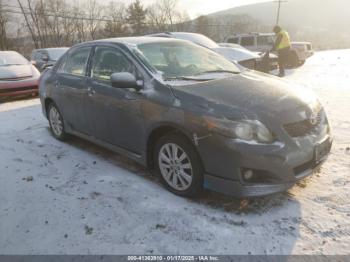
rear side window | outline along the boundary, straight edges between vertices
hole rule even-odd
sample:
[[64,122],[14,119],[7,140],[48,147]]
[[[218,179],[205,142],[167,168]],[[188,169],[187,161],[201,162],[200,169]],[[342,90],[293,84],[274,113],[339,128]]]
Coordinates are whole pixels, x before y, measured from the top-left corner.
[[131,73],[135,75],[135,67],[118,49],[110,47],[97,47],[94,56],[92,70],[91,74],[94,79],[105,81],[109,81],[112,74],[114,73],[127,72]]
[[63,72],[70,74],[79,76],[83,76],[86,74],[86,70],[89,57],[91,49],[91,47],[84,47],[73,51],[73,52],[69,53],[63,67]]
[[251,37],[242,37],[241,40],[241,45],[244,46],[254,46],[254,38],[253,36]]
[[226,41],[229,43],[239,44],[239,38],[237,37],[233,37],[235,38],[230,38]]

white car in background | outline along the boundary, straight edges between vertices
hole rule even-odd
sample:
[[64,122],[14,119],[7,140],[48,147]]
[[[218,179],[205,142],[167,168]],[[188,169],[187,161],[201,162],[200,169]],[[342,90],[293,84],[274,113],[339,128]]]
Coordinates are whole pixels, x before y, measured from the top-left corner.
[[[274,70],[278,68],[278,56],[272,53],[269,53],[268,56],[269,70]],[[266,52],[252,52],[254,53],[260,57],[259,59],[258,68],[259,71],[267,71],[264,67],[264,63],[263,59]],[[219,43],[217,44],[221,47],[227,47],[231,48],[244,50],[249,51],[248,49],[240,45],[231,43]]]
[[[271,49],[274,43],[275,39],[275,33],[248,33],[246,34],[236,34],[225,38],[226,43],[238,44],[252,51],[261,52],[265,52]],[[307,58],[308,58],[314,54],[313,48],[311,42],[292,42],[291,45],[290,67],[296,67],[304,64]]]
[[160,37],[173,38],[177,39],[186,40],[207,48],[212,50],[215,52],[220,54],[229,60],[237,63],[249,69],[253,69],[255,70],[259,69],[259,63],[262,59],[260,55],[257,54],[246,49],[239,48],[225,47],[220,46],[215,42],[211,39],[201,34],[184,32],[163,32],[165,33],[160,33],[148,35],[154,37]]

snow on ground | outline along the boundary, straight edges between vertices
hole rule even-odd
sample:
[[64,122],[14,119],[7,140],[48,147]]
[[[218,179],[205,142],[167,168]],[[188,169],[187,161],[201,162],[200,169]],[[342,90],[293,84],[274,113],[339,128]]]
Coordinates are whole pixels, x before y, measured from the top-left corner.
[[249,200],[237,200],[210,192],[200,198],[192,200],[178,197],[165,190],[145,169],[122,157],[77,138],[72,139],[66,143],[59,142],[50,135],[47,122],[42,115],[39,100],[35,99],[0,104],[0,254],[184,254],[204,253],[221,254],[348,254],[350,247],[350,90],[349,82],[350,70],[350,50],[318,52],[301,68],[288,72],[287,79],[314,90],[325,106],[332,124],[335,140],[331,155],[320,171],[285,193]]

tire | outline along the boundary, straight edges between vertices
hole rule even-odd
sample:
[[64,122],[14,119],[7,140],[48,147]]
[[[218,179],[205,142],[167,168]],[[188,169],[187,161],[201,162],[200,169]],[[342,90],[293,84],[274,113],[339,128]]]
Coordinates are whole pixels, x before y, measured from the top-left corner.
[[57,107],[54,103],[50,103],[48,107],[47,114],[49,122],[50,128],[50,130],[53,136],[57,139],[62,141],[66,139],[67,137],[67,135],[64,128],[64,123],[63,118],[60,112]]
[[[153,157],[156,171],[162,182],[168,190],[177,195],[187,197],[193,197],[199,195],[203,188],[203,168],[199,157],[193,145],[183,136],[176,133],[170,133],[160,138],[156,143]],[[175,159],[174,157],[173,152],[177,152]]]

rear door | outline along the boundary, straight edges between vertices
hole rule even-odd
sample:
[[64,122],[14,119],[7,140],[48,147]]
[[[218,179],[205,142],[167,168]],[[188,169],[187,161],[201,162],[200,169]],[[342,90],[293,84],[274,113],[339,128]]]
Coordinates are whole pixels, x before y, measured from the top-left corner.
[[69,51],[65,59],[64,63],[61,64],[57,72],[57,77],[54,85],[57,87],[54,89],[59,91],[58,98],[59,108],[69,126],[78,132],[90,135],[89,125],[86,116],[86,111],[85,104],[88,93],[87,82],[88,84],[88,79],[86,75],[87,71],[87,67],[92,47],[87,46],[85,47],[79,47]]
[[128,72],[134,74],[138,79],[137,69],[133,62],[118,48],[114,46],[101,46],[95,47],[94,55],[91,64],[91,77],[89,81],[89,94],[87,99],[88,109],[88,117],[95,136],[98,139],[129,150],[135,153],[140,153],[144,137],[144,126],[140,108],[143,100],[143,95],[139,92],[133,89],[117,88],[111,86],[110,78],[113,73],[124,72]]

